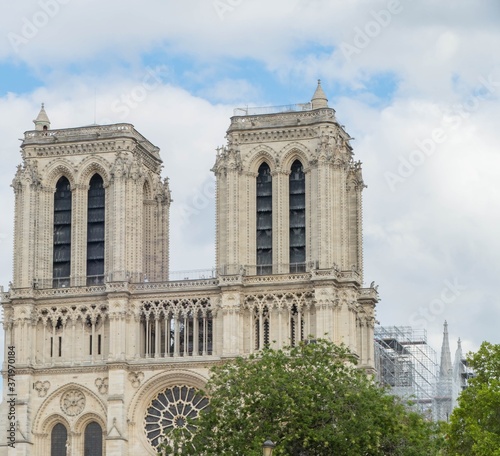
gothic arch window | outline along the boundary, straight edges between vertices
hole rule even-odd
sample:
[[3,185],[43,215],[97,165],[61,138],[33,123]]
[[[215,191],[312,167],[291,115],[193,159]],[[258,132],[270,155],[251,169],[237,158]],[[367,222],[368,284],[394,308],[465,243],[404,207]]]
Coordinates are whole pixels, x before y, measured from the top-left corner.
[[258,172],[256,190],[256,216],[257,230],[256,232],[257,274],[260,275],[272,274],[272,178],[270,168],[268,164],[264,162],[259,167]]
[[70,286],[71,265],[71,229],[72,207],[72,198],[69,180],[63,176],[57,181],[54,197],[54,225],[53,248],[53,287],[56,288]]
[[87,202],[87,268],[86,272],[87,278],[87,285],[96,284],[102,284],[104,280],[104,262],[105,240],[105,192],[103,180],[99,174],[96,174],[90,179]]
[[63,424],[59,423],[53,427],[51,434],[51,451],[50,456],[66,456],[67,430]]
[[91,422],[86,426],[84,436],[84,456],[102,456],[103,444],[103,432],[101,426],[96,422]]
[[305,176],[302,163],[298,160],[294,160],[289,177],[289,246],[290,252],[289,256],[290,272],[298,272],[305,271],[306,253],[306,234],[305,211]]

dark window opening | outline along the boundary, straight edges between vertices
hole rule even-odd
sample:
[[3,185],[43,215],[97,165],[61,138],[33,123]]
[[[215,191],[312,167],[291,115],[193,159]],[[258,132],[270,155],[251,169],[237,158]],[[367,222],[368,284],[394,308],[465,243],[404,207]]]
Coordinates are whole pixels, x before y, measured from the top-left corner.
[[53,337],[51,337],[50,340],[50,357],[53,357]]
[[62,338],[60,335],[58,338],[59,345],[58,350],[58,356],[61,357],[62,355]]
[[67,178],[63,176],[57,181],[54,197],[54,224],[53,247],[53,288],[70,287],[71,261],[71,234],[72,198],[70,184]]
[[264,344],[265,346],[269,346],[270,342],[270,323],[268,318],[266,318],[263,323],[264,327]]
[[51,434],[51,456],[66,456],[67,431],[65,426],[61,423],[57,423],[53,428]]
[[103,432],[101,426],[95,422],[91,422],[86,426],[84,436],[84,456],[102,456],[103,446]]
[[289,246],[290,250],[289,259],[291,273],[305,271],[306,253],[306,234],[305,211],[305,176],[301,162],[297,159],[292,165],[289,180]]
[[264,275],[272,273],[272,178],[270,169],[268,163],[264,163],[259,167],[257,179],[256,204],[257,208],[257,230],[256,235],[257,257],[257,275]]
[[97,339],[98,344],[98,348],[97,349],[98,353],[96,354],[101,355],[101,335],[98,335],[98,341]]
[[92,344],[93,346],[92,341],[93,343],[92,339],[92,335],[90,335],[89,338],[89,354],[92,355],[92,347],[93,349]]
[[88,193],[87,220],[87,285],[103,284],[104,280],[104,265],[105,243],[105,192],[103,180],[99,174],[95,174],[90,181]]
[[258,319],[256,319],[254,324],[255,328],[255,348],[257,351],[260,347],[260,323]]

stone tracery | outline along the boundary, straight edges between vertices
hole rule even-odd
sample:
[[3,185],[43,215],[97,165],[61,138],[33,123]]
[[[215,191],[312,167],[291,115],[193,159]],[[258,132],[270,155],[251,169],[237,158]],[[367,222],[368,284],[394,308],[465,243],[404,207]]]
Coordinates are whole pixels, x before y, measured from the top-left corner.
[[147,357],[167,357],[207,355],[211,355],[213,348],[213,308],[210,297],[196,298],[165,299],[154,301],[143,301],[140,308],[140,316],[143,340],[142,344],[141,355]]
[[69,416],[75,416],[80,414],[84,410],[86,402],[85,396],[83,392],[77,389],[71,389],[63,394],[61,398],[61,410]]

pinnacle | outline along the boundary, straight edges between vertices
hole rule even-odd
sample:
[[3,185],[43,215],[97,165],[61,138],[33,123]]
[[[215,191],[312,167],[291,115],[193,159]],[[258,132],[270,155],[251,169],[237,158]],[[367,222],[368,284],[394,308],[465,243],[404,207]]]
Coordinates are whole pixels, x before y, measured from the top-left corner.
[[328,107],[328,100],[322,88],[320,79],[318,79],[318,84],[315,92],[311,100],[313,109],[322,108],[324,108]]
[[44,108],[44,102],[43,104],[42,102],[40,111],[37,117],[33,122],[35,123],[35,129],[40,131],[49,129],[50,127],[50,121]]

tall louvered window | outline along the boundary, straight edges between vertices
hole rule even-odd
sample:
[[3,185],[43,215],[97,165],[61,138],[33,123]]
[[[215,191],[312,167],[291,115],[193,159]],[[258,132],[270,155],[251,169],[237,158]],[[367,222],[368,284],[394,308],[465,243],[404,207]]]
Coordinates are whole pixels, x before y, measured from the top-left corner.
[[268,163],[263,163],[258,169],[256,198],[257,202],[257,230],[256,235],[257,257],[257,274],[264,275],[272,273],[272,177]]
[[289,180],[289,218],[290,224],[289,228],[290,252],[290,272],[298,272],[305,271],[306,254],[305,205],[305,176],[301,162],[297,160],[292,165]]
[[59,423],[53,427],[51,434],[51,451],[50,456],[66,456],[67,430],[63,424]]
[[96,284],[102,284],[104,279],[104,262],[105,240],[105,191],[102,178],[99,174],[95,174],[90,181],[88,193],[87,230],[87,285]]
[[54,197],[54,226],[53,249],[53,288],[70,286],[71,262],[71,228],[72,206],[72,198],[70,184],[67,178],[63,176],[57,181]]
[[84,436],[84,456],[102,456],[103,444],[103,432],[101,426],[96,422],[91,422],[86,426]]

